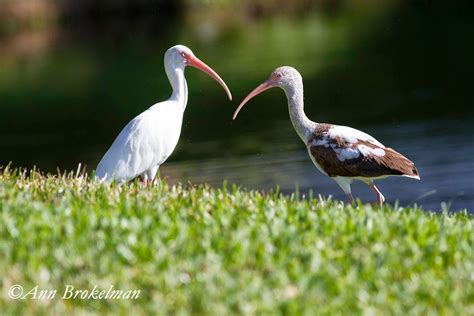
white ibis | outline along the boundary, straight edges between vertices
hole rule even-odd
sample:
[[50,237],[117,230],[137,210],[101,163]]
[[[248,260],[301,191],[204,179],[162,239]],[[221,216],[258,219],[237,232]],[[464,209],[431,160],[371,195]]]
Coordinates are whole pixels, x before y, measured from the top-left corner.
[[160,165],[166,161],[176,147],[180,135],[184,110],[187,104],[188,90],[184,72],[186,66],[192,66],[205,72],[217,81],[224,89],[231,101],[232,95],[225,83],[217,73],[196,57],[190,49],[182,45],[177,45],[168,49],[164,56],[165,71],[173,90],[172,94],[168,100],[155,104],[129,122],[122,130],[116,138],[97,166],[95,176],[102,181],[111,181],[115,178],[119,182],[128,181],[136,177],[141,176],[146,184],[148,180],[153,181]]
[[274,70],[268,79],[252,91],[240,104],[234,113],[233,119],[235,119],[240,110],[250,99],[264,91],[274,87],[280,87],[287,95],[290,118],[297,133],[306,146],[310,157],[316,167],[324,174],[334,179],[344,192],[351,203],[353,199],[351,191],[351,184],[354,179],[360,180],[365,183],[375,192],[378,201],[381,205],[386,199],[373,183],[374,179],[380,179],[390,176],[402,176],[420,180],[418,171],[413,162],[391,148],[386,147],[370,135],[350,127],[314,122],[307,118],[304,112],[303,91],[302,77],[298,71],[292,67],[284,66]]

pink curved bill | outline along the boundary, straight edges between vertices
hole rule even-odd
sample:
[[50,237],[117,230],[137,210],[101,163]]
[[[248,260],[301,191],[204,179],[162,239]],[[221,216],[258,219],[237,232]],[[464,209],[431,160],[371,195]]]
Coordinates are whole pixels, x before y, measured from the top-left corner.
[[251,99],[257,95],[273,87],[275,87],[275,85],[271,80],[267,80],[258,86],[248,94],[246,98],[243,100],[235,111],[232,119],[235,120],[238,114],[244,105]]
[[231,99],[232,101],[232,96],[230,91],[229,89],[221,77],[211,68],[202,61],[196,57],[195,56],[191,56],[187,58],[187,62],[189,66],[192,66],[206,73],[213,78],[222,86],[226,93],[230,101]]

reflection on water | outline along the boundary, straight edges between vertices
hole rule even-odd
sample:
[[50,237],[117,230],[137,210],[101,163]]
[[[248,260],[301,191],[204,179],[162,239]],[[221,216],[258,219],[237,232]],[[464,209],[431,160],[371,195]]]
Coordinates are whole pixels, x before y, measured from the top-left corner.
[[[378,186],[390,204],[398,200],[402,206],[415,203],[422,205],[425,209],[441,210],[441,202],[447,202],[451,210],[466,208],[474,211],[474,141],[468,132],[473,125],[474,121],[442,121],[401,124],[393,126],[375,126],[364,129],[388,146],[396,149],[414,161],[419,169],[422,180],[418,181],[406,178],[393,177],[377,181]],[[265,190],[274,189],[278,183],[281,192],[291,193],[297,188],[303,193],[312,190],[314,194],[332,195],[336,198],[345,200],[345,196],[336,183],[320,173],[311,162],[304,146],[291,128],[289,120],[287,126],[283,127],[288,131],[288,137],[275,139],[270,146],[257,155],[177,162],[170,162],[162,166],[161,175],[167,178],[169,183],[185,182],[198,183],[209,183],[218,187],[225,179],[230,183],[236,183],[244,188]],[[375,196],[365,184],[355,181],[353,185],[353,193],[365,202],[375,201]]]
[[[330,16],[313,11],[301,16],[271,16],[254,20],[222,18],[219,14],[164,21],[152,15],[149,23],[127,25],[122,23],[99,25],[73,25],[14,35],[0,40],[0,166],[12,161],[14,166],[38,166],[41,170],[74,169],[79,162],[92,170],[124,125],[149,106],[168,97],[171,91],[162,66],[163,53],[169,46],[180,43],[190,46],[196,54],[219,73],[231,89],[235,100],[229,103],[220,87],[207,76],[193,69],[186,71],[190,92],[180,144],[161,171],[171,181],[207,182],[219,186],[224,179],[249,188],[266,189],[279,185],[283,191],[290,192],[298,185],[301,192],[308,190],[342,197],[340,189],[315,169],[290,124],[284,94],[280,91],[269,91],[250,102],[234,123],[231,116],[238,102],[277,66],[292,65],[304,76],[306,113],[316,121],[352,126],[370,133],[387,145],[395,148],[415,161],[423,178],[421,182],[405,179],[386,179],[379,184],[389,201],[399,200],[405,204],[416,201],[428,208],[439,209],[440,202],[453,200],[452,209],[468,207],[472,210],[473,149],[470,132],[474,116],[472,91],[474,42],[470,40],[474,31],[474,10],[448,5],[421,8],[395,1],[398,5],[368,6],[360,4],[357,10],[343,8]],[[354,185],[355,194],[366,201],[374,199],[369,190],[362,185]],[[436,17],[443,14],[443,23]]]

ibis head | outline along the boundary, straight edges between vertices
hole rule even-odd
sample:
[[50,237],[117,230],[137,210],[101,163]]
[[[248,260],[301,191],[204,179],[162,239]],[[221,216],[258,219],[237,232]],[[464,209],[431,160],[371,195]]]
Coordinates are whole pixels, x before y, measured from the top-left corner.
[[167,50],[165,54],[165,63],[173,68],[177,67],[182,68],[189,66],[196,68],[206,73],[217,81],[223,88],[227,94],[229,100],[232,100],[232,96],[230,91],[225,83],[219,75],[215,71],[194,55],[194,53],[187,47],[183,45],[175,45]]
[[277,68],[273,71],[268,79],[258,86],[252,91],[248,94],[246,98],[242,101],[234,113],[233,117],[234,121],[239,112],[246,103],[251,99],[261,93],[271,88],[275,87],[279,87],[287,93],[293,89],[302,88],[302,78],[299,72],[295,68],[288,66],[283,66]]

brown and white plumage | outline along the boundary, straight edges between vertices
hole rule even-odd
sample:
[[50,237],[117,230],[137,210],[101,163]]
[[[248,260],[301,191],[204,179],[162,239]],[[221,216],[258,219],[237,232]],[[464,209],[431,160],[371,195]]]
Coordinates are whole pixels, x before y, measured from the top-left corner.
[[354,179],[360,180],[367,184],[375,193],[380,204],[386,199],[374,184],[372,180],[393,176],[402,176],[416,179],[420,179],[418,171],[413,162],[393,149],[386,147],[373,137],[361,131],[348,127],[314,122],[308,119],[303,110],[303,87],[302,78],[298,71],[291,67],[285,66],[275,69],[272,73],[270,78],[253,90],[241,103],[234,114],[234,120],[240,110],[251,98],[264,91],[273,87],[279,87],[283,89],[288,99],[290,118],[297,133],[305,144],[311,159],[317,168],[324,174],[334,179],[346,194],[349,200],[352,201],[351,184]]

